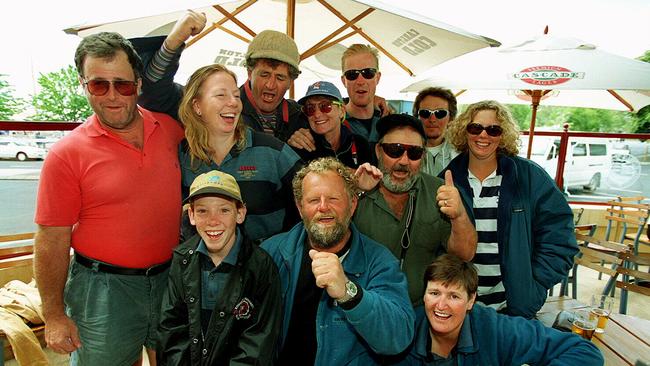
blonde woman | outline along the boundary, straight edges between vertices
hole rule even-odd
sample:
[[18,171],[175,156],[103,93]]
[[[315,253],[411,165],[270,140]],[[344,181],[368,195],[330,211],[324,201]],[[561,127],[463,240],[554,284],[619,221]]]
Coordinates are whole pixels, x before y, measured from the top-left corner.
[[254,241],[259,241],[290,228],[299,220],[293,201],[291,181],[296,172],[302,165],[299,157],[289,146],[272,136],[252,130],[241,122],[242,104],[235,74],[222,65],[214,64],[202,67],[195,71],[186,84],[179,108],[179,117],[185,128],[186,140],[181,143],[179,150],[179,159],[181,167],[183,198],[187,197],[190,185],[197,176],[212,170],[218,170],[232,175],[240,186],[243,199],[246,203],[248,213],[244,226],[247,235]]
[[[535,163],[517,156],[519,131],[517,125],[506,107],[495,101],[483,101],[470,105],[447,129],[447,138],[461,154],[446,167],[453,172],[454,182],[461,195],[468,213],[475,224],[478,236],[477,252],[472,262],[477,264],[479,279],[477,301],[494,308],[500,312],[532,318],[545,302],[548,289],[565,278],[573,263],[573,257],[578,250],[575,238],[572,212],[564,196],[547,173]],[[444,178],[444,171],[439,175]]]

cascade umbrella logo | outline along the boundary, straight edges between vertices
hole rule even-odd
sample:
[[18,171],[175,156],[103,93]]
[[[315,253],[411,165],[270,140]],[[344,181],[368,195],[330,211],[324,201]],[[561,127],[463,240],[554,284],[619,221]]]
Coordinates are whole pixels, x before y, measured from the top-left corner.
[[556,66],[535,66],[526,68],[517,73],[511,74],[512,78],[517,79],[530,84],[537,85],[556,85],[564,83],[572,79],[583,79],[586,73],[582,72],[574,72],[564,67]]

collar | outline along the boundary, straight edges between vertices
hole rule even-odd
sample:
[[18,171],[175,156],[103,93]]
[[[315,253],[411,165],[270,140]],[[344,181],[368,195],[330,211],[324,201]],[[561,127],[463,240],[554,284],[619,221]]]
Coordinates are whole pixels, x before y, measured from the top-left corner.
[[[265,114],[261,112],[257,106],[253,97],[251,86],[250,86],[252,82],[249,78],[244,84],[244,88],[247,98],[253,107],[259,115]],[[283,97],[281,104],[282,120],[285,124],[289,122],[289,108],[287,100]],[[277,107],[276,110],[277,113]]]
[[[429,331],[430,325],[423,306],[419,306],[416,310],[416,313],[419,319],[419,323],[416,332],[416,339],[414,344],[415,352],[423,358],[425,358],[430,354],[431,340]],[[472,332],[471,311],[466,314],[466,315],[460,330],[458,340],[455,349],[457,353],[473,353],[478,351],[478,345],[474,343],[474,338]]]
[[[236,229],[236,237],[235,242],[233,246],[222,262],[230,265],[234,266],[236,265],[238,256],[240,251],[242,240],[242,235],[238,226]],[[207,247],[203,239],[201,239],[197,247],[196,251],[208,257],[210,257]]]

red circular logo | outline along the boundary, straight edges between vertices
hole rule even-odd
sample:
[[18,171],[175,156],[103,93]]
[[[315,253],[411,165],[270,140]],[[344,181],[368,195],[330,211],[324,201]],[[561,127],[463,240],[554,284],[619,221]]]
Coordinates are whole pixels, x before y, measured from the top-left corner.
[[515,77],[527,83],[535,85],[557,85],[569,81],[573,72],[567,68],[556,66],[535,66],[533,67],[525,68],[515,75]]

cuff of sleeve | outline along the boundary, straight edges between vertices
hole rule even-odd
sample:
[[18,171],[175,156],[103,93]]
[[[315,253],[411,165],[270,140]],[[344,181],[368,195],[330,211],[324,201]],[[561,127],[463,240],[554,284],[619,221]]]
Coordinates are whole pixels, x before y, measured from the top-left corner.
[[343,303],[339,303],[339,306],[344,310],[350,310],[357,306],[360,302],[363,296],[363,289],[359,286],[357,284],[357,293],[353,298],[348,301]]

